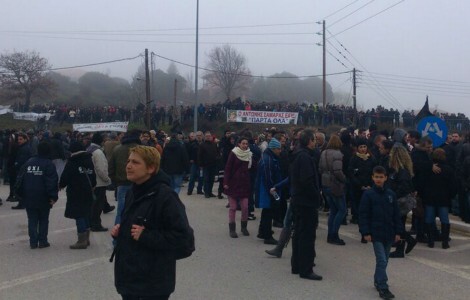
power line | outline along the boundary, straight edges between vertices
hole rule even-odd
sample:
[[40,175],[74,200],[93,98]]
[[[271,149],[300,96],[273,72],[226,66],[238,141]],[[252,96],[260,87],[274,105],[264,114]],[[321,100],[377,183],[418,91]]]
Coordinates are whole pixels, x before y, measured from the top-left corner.
[[[52,34],[65,35],[63,34],[83,35],[100,36],[104,35],[111,36],[179,36],[188,36],[193,37],[195,33],[110,33],[102,32],[104,33],[93,32],[75,33],[57,32]],[[272,35],[276,36],[295,35],[313,35],[313,32],[274,32],[272,33],[266,32],[262,33],[201,33],[198,35],[205,36],[261,36]],[[32,34],[36,35],[49,34],[52,32],[45,32],[23,31],[0,31],[0,33],[13,34]]]
[[[440,88],[452,90],[470,90],[470,85],[465,86],[458,84],[451,84],[447,83],[444,85],[437,82],[434,82],[418,81],[411,79],[400,79],[380,76],[376,76],[374,77],[379,79],[383,82],[395,84],[401,84],[411,86],[429,87],[436,88]],[[370,77],[368,75],[364,77]]]
[[[164,41],[140,40],[118,39],[112,39],[90,38],[66,37],[45,36],[29,35],[24,34],[20,36],[26,37],[45,38],[51,39],[68,40],[82,40],[91,41],[114,42],[123,42],[146,43],[174,44],[194,44],[196,41]],[[313,46],[315,43],[297,43],[289,42],[291,43],[277,42],[199,42],[199,44],[207,44],[211,45],[218,44],[243,45],[276,45],[297,46],[301,45],[308,46]]]
[[367,6],[375,1],[376,0],[372,0],[368,2],[355,10],[343,17],[336,21],[331,24],[329,24],[328,28],[332,27],[333,26],[343,20],[360,10]]
[[344,67],[347,69],[351,69],[348,67],[340,60],[335,56],[328,50],[326,50],[329,55],[331,56]]
[[336,14],[357,2],[361,0],[356,0],[351,3],[334,12],[323,18],[321,19],[324,20]]
[[414,79],[419,79],[427,81],[446,82],[452,83],[456,83],[469,84],[470,86],[470,82],[458,81],[449,80],[439,79],[426,78],[422,77],[417,77],[401,75],[385,73],[369,72],[372,74],[388,76],[394,77],[398,77]]
[[[293,76],[270,76],[254,75],[241,73],[237,73],[223,72],[206,68],[202,67],[198,68],[209,72],[215,72],[228,74],[233,75],[243,76],[255,78],[264,78],[283,79],[287,79],[308,78],[314,78],[324,76],[322,75],[315,75]],[[152,52],[152,54],[156,56],[165,60],[193,68],[196,66],[189,64],[156,54],[156,53]],[[346,72],[341,72],[326,74],[326,76],[331,76],[349,73],[352,71],[344,71]]]
[[370,19],[375,17],[376,16],[389,10],[399,4],[405,1],[406,0],[400,0],[400,1],[396,3],[373,15],[351,26],[339,32],[332,36],[336,36],[341,34],[363,23]]
[[107,64],[118,62],[125,61],[133,60],[137,58],[142,57],[142,53],[137,56],[129,58],[125,58],[108,61],[103,62],[80,65],[68,67],[63,67],[46,69],[49,71],[62,70],[67,69],[71,69],[76,68],[93,66]]

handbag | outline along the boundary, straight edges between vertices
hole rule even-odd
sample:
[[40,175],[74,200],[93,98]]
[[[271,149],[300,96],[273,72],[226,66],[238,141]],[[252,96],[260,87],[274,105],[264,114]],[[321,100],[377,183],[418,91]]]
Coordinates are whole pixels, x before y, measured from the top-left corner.
[[398,198],[398,203],[400,210],[401,217],[406,215],[412,210],[417,207],[417,199],[411,194],[406,195],[406,196]]

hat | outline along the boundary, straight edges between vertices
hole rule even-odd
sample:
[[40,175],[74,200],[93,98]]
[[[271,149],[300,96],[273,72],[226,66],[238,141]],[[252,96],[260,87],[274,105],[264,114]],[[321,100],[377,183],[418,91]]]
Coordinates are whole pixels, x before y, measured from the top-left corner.
[[152,129],[152,130],[149,131],[151,134],[156,135],[156,131]]
[[364,145],[368,146],[368,142],[367,139],[361,138],[360,138],[356,140],[356,146],[358,147]]
[[72,153],[75,153],[81,151],[85,151],[85,147],[84,146],[81,142],[75,141],[71,142],[71,143],[69,147],[69,151]]
[[272,138],[268,145],[268,148],[273,149],[279,149],[281,148],[281,144],[280,143],[276,138]]
[[406,131],[400,128],[396,128],[391,139],[395,142],[403,142],[405,137],[407,133]]

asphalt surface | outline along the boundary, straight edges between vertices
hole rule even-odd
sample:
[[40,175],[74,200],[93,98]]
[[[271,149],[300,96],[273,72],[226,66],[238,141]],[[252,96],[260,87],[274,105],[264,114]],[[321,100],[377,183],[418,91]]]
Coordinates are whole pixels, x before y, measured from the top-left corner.
[[[361,244],[357,226],[350,224],[341,228],[340,233],[347,246],[334,246],[326,243],[326,214],[322,213],[317,238],[317,255],[315,271],[324,277],[323,281],[316,282],[303,279],[290,274],[290,245],[280,259],[270,257],[263,251],[272,248],[256,238],[260,212],[256,212],[258,219],[249,223],[250,236],[233,239],[228,236],[228,212],[225,206],[228,200],[206,199],[200,195],[186,196],[184,187],[180,195],[185,205],[196,236],[196,251],[191,257],[177,262],[177,279],[176,290],[170,299],[379,299],[378,294],[373,286],[373,276],[375,261],[371,244]],[[0,209],[0,299],[36,300],[41,299],[120,299],[114,287],[113,264],[108,262],[112,251],[109,233],[91,233],[91,247],[85,250],[71,250],[67,247],[76,241],[75,221],[64,218],[65,193],[61,191],[59,201],[51,211],[49,231],[50,248],[30,250],[28,240],[26,212],[9,209],[16,203],[4,202]],[[470,299],[470,237],[455,231],[451,236],[451,249],[442,250],[438,242],[433,250],[420,243],[405,259],[391,259],[388,268],[390,289],[398,299]],[[115,216],[115,211],[102,216],[104,226],[111,227]],[[8,185],[0,187],[0,198],[7,199]],[[108,191],[109,203],[115,204],[113,193]],[[276,239],[280,230],[276,228]],[[236,229],[239,233],[239,220]],[[241,215],[237,212],[237,221]]]

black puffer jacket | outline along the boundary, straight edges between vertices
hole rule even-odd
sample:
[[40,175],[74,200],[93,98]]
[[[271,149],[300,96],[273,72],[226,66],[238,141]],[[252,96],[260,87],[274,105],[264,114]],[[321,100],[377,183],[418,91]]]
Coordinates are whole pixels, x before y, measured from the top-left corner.
[[414,190],[412,179],[410,172],[406,169],[401,168],[398,172],[393,172],[389,177],[389,181],[388,179],[389,186],[395,193],[398,199],[407,195],[413,192]]
[[318,169],[313,156],[313,150],[309,150],[305,148],[301,147],[294,152],[294,160],[290,167],[289,178],[291,186],[291,192],[292,204],[299,205],[318,208],[320,204],[320,197],[319,178]]
[[[184,207],[177,195],[169,186],[169,177],[161,171],[139,186],[134,184],[127,195],[115,251],[115,283],[118,293],[125,295],[135,295],[147,297],[162,295],[170,295],[175,289],[176,260],[173,253],[174,249],[182,247],[182,237],[187,233],[188,223]],[[136,221],[138,217],[142,217],[146,220],[142,224],[146,227],[137,242],[131,237],[131,227]]]
[[96,176],[94,170],[94,166],[91,158],[91,154],[84,151],[80,151],[73,154],[68,160],[60,179],[59,186],[61,188],[67,187],[66,192],[67,200],[65,212],[65,217],[74,219],[84,217],[89,217],[91,212],[91,207],[93,199],[92,188],[96,186]]
[[352,184],[355,191],[361,191],[361,187],[372,186],[372,170],[376,164],[375,159],[371,156],[366,160],[363,159],[356,155],[353,155],[350,161],[348,169],[348,177]]
[[175,138],[168,143],[163,150],[161,161],[161,167],[164,172],[169,175],[181,175],[184,173],[189,171],[189,161],[187,152],[183,145]]

